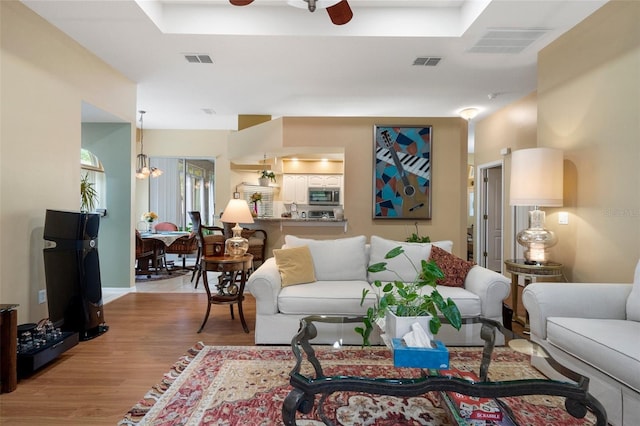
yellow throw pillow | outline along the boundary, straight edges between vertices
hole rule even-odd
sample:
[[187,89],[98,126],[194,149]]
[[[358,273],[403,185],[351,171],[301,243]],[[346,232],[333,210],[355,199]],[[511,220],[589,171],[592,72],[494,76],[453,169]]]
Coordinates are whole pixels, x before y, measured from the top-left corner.
[[273,251],[276,263],[278,267],[281,277],[282,287],[299,284],[309,283],[316,281],[312,256],[308,246],[301,246],[299,247],[283,249],[274,249]]

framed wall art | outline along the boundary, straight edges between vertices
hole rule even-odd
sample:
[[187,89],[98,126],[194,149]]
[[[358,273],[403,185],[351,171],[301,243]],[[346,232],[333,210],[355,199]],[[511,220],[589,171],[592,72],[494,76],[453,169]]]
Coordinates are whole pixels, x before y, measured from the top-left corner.
[[432,181],[431,177],[432,157],[432,126],[383,126],[375,125],[374,134],[373,219],[431,219],[431,193]]

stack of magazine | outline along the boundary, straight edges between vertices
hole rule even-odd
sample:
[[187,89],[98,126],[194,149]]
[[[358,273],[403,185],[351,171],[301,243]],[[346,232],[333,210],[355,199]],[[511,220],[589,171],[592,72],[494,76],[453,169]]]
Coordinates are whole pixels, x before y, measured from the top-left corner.
[[[482,398],[469,396],[455,392],[439,392],[443,407],[447,412],[451,420],[456,424],[464,426],[518,426],[504,405],[504,404],[492,398]],[[472,382],[478,381],[477,375],[472,372],[451,369],[449,370],[440,370],[439,374],[443,376],[462,378]]]

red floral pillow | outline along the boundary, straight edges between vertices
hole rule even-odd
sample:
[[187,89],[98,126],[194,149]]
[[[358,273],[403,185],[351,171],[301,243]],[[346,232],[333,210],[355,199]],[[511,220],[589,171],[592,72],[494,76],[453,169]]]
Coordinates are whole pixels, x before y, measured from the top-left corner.
[[458,287],[463,287],[465,279],[470,269],[475,265],[473,262],[469,262],[454,255],[434,245],[431,247],[430,260],[434,260],[446,277],[437,281],[438,285]]

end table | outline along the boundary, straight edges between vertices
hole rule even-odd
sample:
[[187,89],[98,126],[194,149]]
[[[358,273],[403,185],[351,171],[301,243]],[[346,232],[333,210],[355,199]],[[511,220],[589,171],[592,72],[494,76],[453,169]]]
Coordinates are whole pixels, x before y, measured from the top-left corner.
[[555,278],[557,282],[559,279],[564,280],[564,275],[562,271],[563,265],[555,262],[547,262],[543,264],[526,264],[524,259],[509,259],[504,262],[506,266],[506,271],[511,274],[511,294],[513,314],[513,320],[528,329],[529,325],[527,316],[522,317],[517,314],[518,298],[518,277],[521,276],[525,277],[525,287],[528,283],[527,278],[532,282],[535,282],[537,278]]
[[[207,296],[207,307],[204,319],[198,333],[202,331],[209,317],[211,306],[213,304],[227,304],[230,308],[231,318],[234,320],[233,305],[237,303],[240,318],[243,329],[246,333],[250,333],[244,317],[242,305],[244,298],[244,290],[248,273],[253,264],[253,257],[250,253],[243,256],[235,257],[226,255],[222,256],[201,256],[199,268],[200,266],[202,272],[203,280]],[[207,271],[220,272],[222,274],[216,287],[216,292],[212,293],[207,276]]]

